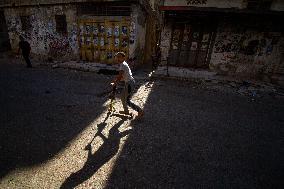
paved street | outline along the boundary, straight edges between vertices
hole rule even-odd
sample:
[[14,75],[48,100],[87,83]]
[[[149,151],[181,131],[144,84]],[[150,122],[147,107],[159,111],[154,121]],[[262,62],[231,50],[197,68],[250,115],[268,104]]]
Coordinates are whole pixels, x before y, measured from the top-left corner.
[[[105,90],[106,83],[110,80],[110,76],[64,69],[36,65],[33,69],[28,69],[17,61],[0,61],[0,188],[135,188],[249,188],[282,188],[281,182],[283,173],[283,151],[284,99],[279,97],[259,97],[253,100],[247,96],[243,96],[237,93],[209,89],[188,81],[166,80],[157,79],[149,80],[140,79],[137,83],[137,92],[133,97],[133,101],[145,109],[145,116],[141,119],[131,119],[116,113],[109,116],[107,112],[108,102],[106,98],[96,95]],[[117,110],[121,109],[121,104],[116,102],[115,106]]]

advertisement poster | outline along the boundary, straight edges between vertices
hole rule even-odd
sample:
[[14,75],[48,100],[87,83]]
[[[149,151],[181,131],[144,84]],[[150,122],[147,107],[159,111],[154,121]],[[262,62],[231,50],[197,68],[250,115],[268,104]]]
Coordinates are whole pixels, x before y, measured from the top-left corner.
[[196,42],[192,42],[190,50],[195,51],[196,51],[198,47],[198,43]]
[[119,37],[120,33],[119,30],[119,25],[115,25],[114,30],[114,35],[115,37]]
[[127,26],[122,26],[122,34],[123,36],[127,36],[128,35],[128,31]]

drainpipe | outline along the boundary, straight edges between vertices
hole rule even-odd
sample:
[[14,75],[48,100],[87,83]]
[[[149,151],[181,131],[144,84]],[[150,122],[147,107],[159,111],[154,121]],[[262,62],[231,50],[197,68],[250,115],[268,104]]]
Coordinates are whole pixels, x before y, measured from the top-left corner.
[[167,57],[167,77],[171,76],[169,74],[168,67],[169,69],[169,57]]

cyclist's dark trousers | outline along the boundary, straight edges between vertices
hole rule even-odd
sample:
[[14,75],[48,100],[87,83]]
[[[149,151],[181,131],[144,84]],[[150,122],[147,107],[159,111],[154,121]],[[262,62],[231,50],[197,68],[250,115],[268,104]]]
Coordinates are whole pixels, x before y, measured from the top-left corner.
[[141,108],[135,104],[130,100],[132,96],[134,88],[134,84],[136,83],[132,82],[125,82],[124,90],[123,91],[121,97],[121,99],[123,106],[125,112],[128,112],[128,106],[132,108],[134,110],[138,112],[142,111],[141,110]]
[[23,53],[23,56],[27,65],[27,67],[32,67],[29,57],[29,54],[25,53]]

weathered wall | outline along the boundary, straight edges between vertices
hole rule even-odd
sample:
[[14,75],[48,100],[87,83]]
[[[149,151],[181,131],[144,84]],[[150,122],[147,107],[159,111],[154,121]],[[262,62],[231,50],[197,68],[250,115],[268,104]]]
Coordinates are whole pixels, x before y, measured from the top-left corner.
[[282,0],[274,0],[271,5],[271,10],[276,11],[284,11],[284,1]]
[[[49,1],[45,0],[1,0],[0,3],[0,7],[3,6],[25,6],[30,5],[34,6],[41,5],[61,4],[67,4],[72,3],[89,2],[93,1],[94,2],[98,1],[103,2],[101,1],[107,2],[122,1],[120,0],[47,0]],[[138,0],[128,0],[128,2],[135,2]]]
[[164,5],[165,6],[190,6],[203,7],[207,7],[224,8],[245,8],[245,4],[243,0],[165,0]]
[[9,40],[8,32],[6,24],[6,21],[4,16],[4,12],[0,10],[0,52],[3,51],[9,50],[10,49],[10,45]]
[[[272,81],[273,77],[277,79],[284,76],[284,64],[283,50],[284,38],[283,32],[271,29],[266,31],[252,27],[251,30],[248,24],[243,25],[234,23],[233,21],[224,21],[220,23],[216,32],[216,37],[213,44],[212,54],[210,54],[211,59],[209,65],[210,70],[214,71],[221,74],[235,76],[241,78],[245,78],[258,79],[268,81]],[[169,53],[170,49],[172,34],[172,23],[170,22],[165,24],[161,36],[161,65],[165,66],[170,55]]]
[[[77,15],[77,9],[75,5],[55,5],[53,6],[30,7],[12,8],[6,8],[5,10],[6,20],[8,27],[12,50],[16,51],[18,49],[19,35],[24,35],[30,43],[32,48],[32,52],[34,55],[38,55],[44,58],[50,57],[56,60],[62,60],[79,59],[80,55],[80,50],[78,42],[78,19],[89,18],[99,20],[104,18],[103,16]],[[134,42],[129,44],[129,52],[130,58],[136,58],[137,62],[141,63],[143,62],[144,54],[146,26],[146,17],[140,6],[134,4],[131,6],[130,27],[130,37]],[[55,15],[62,15],[66,14],[67,28],[68,32],[67,35],[58,33],[56,31]],[[30,15],[32,28],[29,32],[23,32],[20,16]]]
[[[136,5],[132,4],[130,8],[131,8],[131,12],[129,16],[96,16],[89,14],[85,14],[83,11],[78,17],[79,22],[91,23],[92,22],[111,22],[109,23],[117,22],[122,24],[123,23],[129,26],[129,31],[127,32],[129,35],[128,51],[126,52],[129,53],[129,58],[136,58],[137,62],[142,63],[145,43],[145,16],[141,9],[140,5]],[[113,49],[110,51],[117,51],[117,49],[113,50]],[[101,60],[102,62],[105,60]]]
[[131,45],[129,50],[130,58],[134,58],[135,57],[137,62],[139,63],[143,63],[145,44],[146,24],[146,18],[145,14],[142,10],[140,6],[133,5],[132,7],[131,20],[131,25],[134,31],[133,31],[135,39],[133,44]]
[[280,44],[283,42],[284,38],[281,32],[262,32],[260,31],[240,29],[237,31],[229,27],[223,26],[225,25],[220,25],[216,38],[211,57],[210,67],[211,69],[220,73],[239,76],[244,77],[256,78],[263,79],[263,77],[270,77],[278,66],[284,63],[281,60],[281,53]]
[[[11,46],[12,46],[12,50],[16,51],[18,47],[19,37],[20,34],[24,35],[30,43],[32,49],[31,53],[41,56],[43,58],[51,57],[55,59],[77,59],[78,57],[77,29],[76,10],[74,6],[67,6],[34,7],[12,8],[6,8],[5,11],[6,22],[7,22]],[[63,14],[67,15],[66,16],[67,27],[68,35],[56,33],[56,28],[55,15],[62,15]],[[30,15],[32,28],[27,32],[23,32],[20,16]]]
[[172,31],[172,27],[171,24],[167,24],[162,28],[161,37],[160,47],[161,49],[161,63],[159,64],[164,65],[168,64],[167,63],[167,59],[169,55],[170,46],[171,42]]

